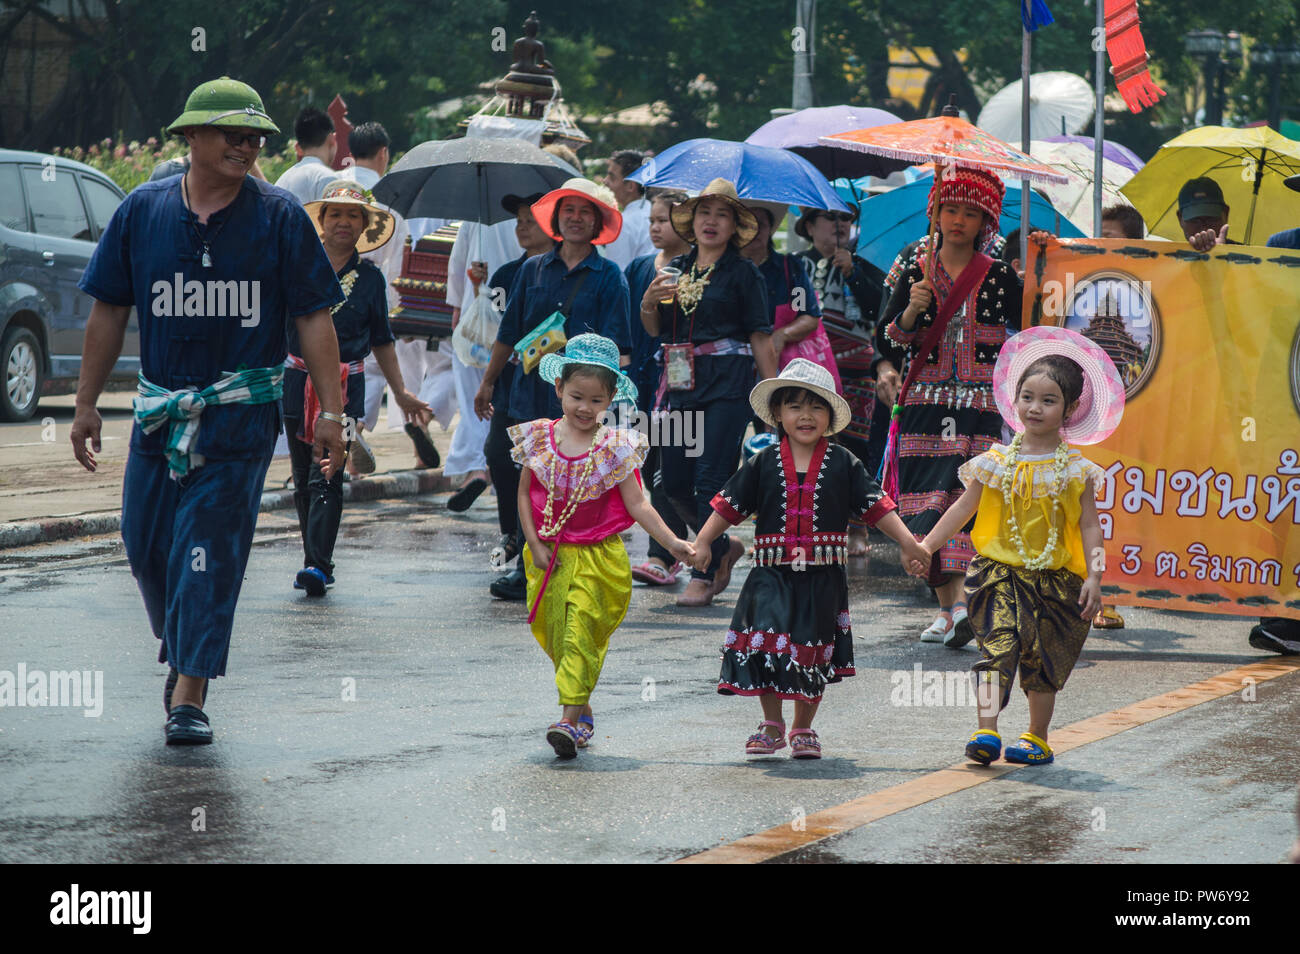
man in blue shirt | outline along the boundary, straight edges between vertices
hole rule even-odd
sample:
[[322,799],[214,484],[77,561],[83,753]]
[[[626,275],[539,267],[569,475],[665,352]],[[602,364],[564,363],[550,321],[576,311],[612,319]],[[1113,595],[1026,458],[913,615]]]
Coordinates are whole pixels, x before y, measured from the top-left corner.
[[76,459],[93,472],[102,424],[95,405],[120,350],[130,310],[135,306],[140,330],[141,378],[123,490],[122,533],[129,562],[142,594],[154,634],[162,641],[159,658],[171,666],[164,697],[168,744],[202,744],[213,740],[209,719],[203,710],[208,680],[225,674],[235,606],[246,567],[266,472],[280,428],[279,410],[288,318],[294,318],[304,358],[321,402],[315,449],[328,476],[344,464],[338,346],[329,310],[344,297],[312,223],[291,194],[247,175],[268,133],[278,132],[252,87],[225,77],[197,87],[169,132],[186,136],[193,161],[187,173],[137,187],[115,211],[78,286],[95,300],[87,323],[71,438]]

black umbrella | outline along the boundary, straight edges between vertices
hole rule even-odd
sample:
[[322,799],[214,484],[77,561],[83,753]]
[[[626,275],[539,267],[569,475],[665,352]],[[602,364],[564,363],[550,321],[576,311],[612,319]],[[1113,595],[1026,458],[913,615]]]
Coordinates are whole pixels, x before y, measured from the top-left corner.
[[411,149],[372,189],[375,198],[406,218],[436,218],[469,220],[487,225],[511,218],[500,202],[507,195],[525,196],[552,191],[580,173],[558,158],[530,143],[511,139],[465,138],[425,142]]

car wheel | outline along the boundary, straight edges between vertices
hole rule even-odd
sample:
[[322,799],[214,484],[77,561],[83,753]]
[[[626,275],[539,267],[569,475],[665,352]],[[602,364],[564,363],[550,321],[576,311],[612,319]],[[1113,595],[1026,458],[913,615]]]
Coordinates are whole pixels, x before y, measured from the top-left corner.
[[6,331],[0,343],[0,421],[15,422],[27,420],[35,414],[39,398],[42,381],[43,357],[39,341],[29,329],[19,326],[13,326]]

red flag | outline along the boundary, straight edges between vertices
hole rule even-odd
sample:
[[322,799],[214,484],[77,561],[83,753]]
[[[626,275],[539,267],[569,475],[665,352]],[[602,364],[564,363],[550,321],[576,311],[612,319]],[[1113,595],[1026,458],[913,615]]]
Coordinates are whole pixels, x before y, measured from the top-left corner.
[[1138,113],[1145,107],[1155,105],[1165,92],[1152,81],[1147,63],[1149,58],[1141,32],[1136,0],[1105,0],[1105,32],[1107,51],[1112,64],[1111,72],[1114,76],[1120,93],[1131,112]]

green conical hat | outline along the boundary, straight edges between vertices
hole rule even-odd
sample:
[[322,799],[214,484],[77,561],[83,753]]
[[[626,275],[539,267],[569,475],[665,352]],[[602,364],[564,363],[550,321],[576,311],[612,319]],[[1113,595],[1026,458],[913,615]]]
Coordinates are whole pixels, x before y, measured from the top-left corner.
[[179,134],[187,126],[209,125],[250,128],[269,133],[280,133],[279,129],[264,110],[263,100],[252,87],[226,75],[218,79],[204,83],[194,89],[187,99],[185,110],[167,129],[168,134]]

